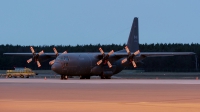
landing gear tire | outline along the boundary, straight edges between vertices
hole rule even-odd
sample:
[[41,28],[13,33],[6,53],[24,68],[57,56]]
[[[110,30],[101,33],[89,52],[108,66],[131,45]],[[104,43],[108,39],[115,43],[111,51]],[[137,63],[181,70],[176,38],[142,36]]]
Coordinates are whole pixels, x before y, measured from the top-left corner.
[[61,80],[65,79],[64,78],[64,75],[61,75]]
[[90,76],[86,76],[86,79],[90,79]]
[[12,78],[12,75],[8,75],[8,78]]
[[20,75],[20,78],[24,78],[24,76],[22,75]]
[[65,77],[64,75],[64,80],[67,80],[68,78],[67,74]]
[[104,76],[100,76],[101,79],[105,79],[105,77]]
[[90,76],[80,76],[80,79],[90,79]]
[[84,76],[80,76],[80,79],[84,79]]
[[68,78],[68,76],[66,75],[61,75],[61,80],[67,80]]
[[111,76],[105,76],[105,79],[111,79]]
[[111,79],[111,76],[105,76],[101,75],[100,78],[103,79]]

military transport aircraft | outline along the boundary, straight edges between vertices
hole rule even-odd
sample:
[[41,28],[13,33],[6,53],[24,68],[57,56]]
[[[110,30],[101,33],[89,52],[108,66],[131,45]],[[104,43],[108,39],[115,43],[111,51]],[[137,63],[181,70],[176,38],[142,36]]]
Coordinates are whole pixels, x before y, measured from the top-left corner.
[[30,47],[32,53],[4,53],[4,55],[16,55],[29,56],[33,55],[33,57],[26,62],[30,63],[33,59],[37,64],[39,68],[41,66],[40,61],[43,61],[50,58],[54,57],[55,59],[49,62],[53,71],[61,75],[61,79],[67,79],[68,76],[80,76],[80,79],[90,79],[90,77],[95,75],[101,77],[101,79],[110,79],[112,75],[116,74],[122,71],[125,67],[130,66],[137,67],[136,63],[141,61],[142,60],[147,57],[157,57],[164,56],[185,55],[193,55],[196,53],[190,52],[140,52],[139,49],[139,40],[138,23],[138,19],[136,16],[133,21],[127,44],[124,49],[114,52],[113,50],[107,53],[104,52],[103,49],[99,48],[100,52],[90,53],[67,53],[66,51],[62,53],[58,53],[56,49],[57,48],[53,48],[54,53],[45,53],[42,51],[36,54],[33,48],[34,47]]

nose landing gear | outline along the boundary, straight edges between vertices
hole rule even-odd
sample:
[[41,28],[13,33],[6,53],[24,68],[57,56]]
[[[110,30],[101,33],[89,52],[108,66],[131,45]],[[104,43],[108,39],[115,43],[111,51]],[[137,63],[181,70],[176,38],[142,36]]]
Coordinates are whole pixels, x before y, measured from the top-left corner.
[[61,75],[61,80],[67,80],[68,78],[68,76],[66,75]]

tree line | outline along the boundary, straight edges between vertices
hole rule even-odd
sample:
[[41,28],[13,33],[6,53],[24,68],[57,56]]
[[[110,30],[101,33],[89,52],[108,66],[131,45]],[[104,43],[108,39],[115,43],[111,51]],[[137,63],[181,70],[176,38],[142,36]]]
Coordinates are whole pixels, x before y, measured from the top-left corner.
[[[175,43],[168,43],[170,44],[164,43],[160,43],[154,44],[141,44],[139,45],[141,53],[142,52],[192,52],[196,53],[196,57],[195,55],[189,56],[180,56],[158,57],[152,57],[146,58],[141,62],[136,64],[139,66],[135,69],[141,69],[149,72],[153,71],[153,72],[157,71],[178,72],[184,72],[199,71],[200,49],[200,44],[196,43],[189,44]],[[12,45],[7,44],[5,45],[0,45],[0,69],[3,70],[12,69],[15,67],[29,67],[33,69],[49,70],[52,67],[48,64],[51,59],[48,60],[44,62],[41,62],[42,66],[42,67],[38,68],[36,63],[33,62],[29,64],[28,65],[26,61],[32,57],[22,56],[7,56],[2,54],[5,53],[9,53],[7,52],[18,53],[31,53],[30,48],[30,46]],[[58,45],[54,46],[54,45],[32,46],[37,53],[41,51],[42,50],[44,50],[44,52],[53,52],[53,47],[57,47],[55,48],[60,52],[66,51],[69,52],[99,52],[99,47],[101,47],[105,52],[109,52],[111,50],[117,51],[125,48],[125,44],[117,44],[103,45],[99,44],[95,45],[90,44],[88,45],[78,45],[74,46],[68,45]],[[125,69],[134,69],[131,67],[129,67]],[[196,64],[196,60],[197,58],[197,62]]]

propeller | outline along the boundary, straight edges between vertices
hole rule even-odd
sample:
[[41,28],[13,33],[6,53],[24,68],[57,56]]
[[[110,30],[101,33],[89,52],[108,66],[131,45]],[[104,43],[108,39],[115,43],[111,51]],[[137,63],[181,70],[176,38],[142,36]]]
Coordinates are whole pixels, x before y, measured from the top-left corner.
[[99,50],[103,56],[103,58],[97,62],[97,65],[99,65],[103,62],[105,65],[107,63],[110,69],[112,66],[112,65],[108,60],[109,56],[115,52],[112,50],[106,55],[102,49],[103,48],[99,48]]
[[121,64],[122,62],[122,64],[128,61],[130,61],[132,64],[134,68],[138,66],[136,64],[134,58],[134,57],[140,53],[140,51],[138,50],[132,54],[131,53],[128,47],[126,45],[125,49],[128,54],[128,57],[122,60]]
[[[57,51],[57,50],[54,46],[53,50],[56,56],[56,58],[59,54]],[[48,63],[51,65],[53,65],[55,61],[55,59],[51,61]],[[64,51],[63,54],[66,54],[67,52],[68,51]]]
[[33,57],[27,60],[27,63],[29,63],[33,61],[33,59],[36,63],[37,62],[38,67],[41,67],[41,65],[38,59],[38,57],[44,53],[43,49],[42,51],[41,51],[37,54],[36,54],[34,49],[32,48],[34,47],[30,47],[30,49],[33,55]]

